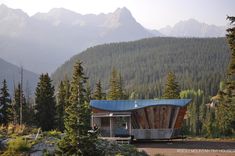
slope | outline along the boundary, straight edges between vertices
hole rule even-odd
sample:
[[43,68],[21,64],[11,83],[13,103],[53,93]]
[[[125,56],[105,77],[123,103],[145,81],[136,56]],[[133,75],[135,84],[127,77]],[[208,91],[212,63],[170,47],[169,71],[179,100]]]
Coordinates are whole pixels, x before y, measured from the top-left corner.
[[[14,89],[14,84],[17,85],[20,81],[20,68],[17,66],[7,62],[4,60],[0,58],[0,82],[1,82],[5,79],[7,80],[9,92],[10,90],[11,94]],[[27,70],[23,70],[23,75],[24,83],[23,81],[24,91],[28,93],[25,94],[31,95],[34,94],[35,89],[38,79],[38,75],[32,72]]]
[[226,43],[225,38],[178,38],[161,37],[157,38],[153,38],[130,42],[114,43],[101,45],[89,48],[83,52],[73,57],[56,70],[52,76],[55,85],[67,75],[67,77],[71,78],[72,66],[77,59],[83,60],[87,75],[89,76],[92,87],[93,87],[95,82],[100,79],[107,90],[110,73],[113,67],[117,68],[121,72],[125,86],[128,92],[133,92],[134,90],[139,98],[152,98],[161,96],[165,77],[168,71],[174,71],[182,89],[187,89],[191,88],[198,89],[202,89],[209,95],[214,95],[217,91],[217,84],[221,81],[224,76],[224,72],[226,68],[229,56],[229,50]]

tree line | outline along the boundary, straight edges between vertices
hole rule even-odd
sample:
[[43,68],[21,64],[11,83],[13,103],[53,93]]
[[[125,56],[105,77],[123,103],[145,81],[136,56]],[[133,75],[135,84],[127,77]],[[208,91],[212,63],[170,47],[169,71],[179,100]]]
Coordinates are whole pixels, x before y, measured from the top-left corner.
[[127,93],[131,94],[134,92],[133,96],[139,99],[153,99],[163,95],[163,90],[166,76],[169,71],[173,71],[178,80],[182,90],[192,89],[196,90],[201,89],[208,97],[216,94],[219,88],[217,84],[225,78],[225,74],[229,59],[230,49],[229,49],[225,38],[180,38],[158,37],[129,42],[104,44],[89,48],[83,52],[73,57],[56,70],[52,75],[53,83],[56,87],[56,91],[59,83],[67,75],[68,80],[71,80],[72,70],[71,70],[74,63],[79,59],[84,62],[85,72],[90,79],[90,84],[91,88],[95,88],[95,83],[100,80],[102,81],[103,89],[107,92],[109,88],[109,79],[113,66],[122,73],[123,84]]
[[[27,103],[27,101],[23,94],[22,88],[19,84],[15,90],[13,98],[11,99],[9,94],[6,80],[3,81],[0,93],[0,124],[7,126],[7,125],[12,124],[16,125],[19,124],[25,124],[29,126],[35,126],[39,127],[44,131],[55,129],[59,130],[65,133],[65,135],[58,145],[60,154],[67,155],[75,154],[78,155],[92,155],[102,153],[96,149],[95,151],[96,134],[90,133],[88,131],[92,129],[90,124],[91,112],[90,106],[89,104],[91,99],[95,99],[99,100],[103,99],[116,100],[125,98],[125,94],[123,90],[121,75],[114,69],[111,75],[110,82],[110,89],[107,95],[103,92],[101,81],[97,82],[95,91],[92,93],[90,88],[88,79],[84,73],[82,63],[78,60],[74,66],[73,77],[71,81],[65,80],[61,82],[56,93],[51,79],[48,74],[41,74],[35,92],[35,103]],[[24,111],[20,113],[21,97],[23,97],[22,109]],[[22,113],[22,122],[20,122],[20,114]]]
[[185,122],[183,127],[186,133],[196,135],[201,135],[203,134],[208,137],[218,137],[225,136],[234,135],[235,131],[235,41],[235,17],[228,16],[227,19],[230,21],[231,27],[227,29],[227,36],[226,34],[228,44],[230,48],[230,59],[227,67],[226,76],[222,82],[216,84],[219,88],[217,91],[217,95],[212,97],[210,103],[208,103],[206,94],[201,90],[188,90],[181,92],[181,97],[185,98],[189,98],[193,99],[192,104],[188,106],[188,110],[187,115],[188,117]]

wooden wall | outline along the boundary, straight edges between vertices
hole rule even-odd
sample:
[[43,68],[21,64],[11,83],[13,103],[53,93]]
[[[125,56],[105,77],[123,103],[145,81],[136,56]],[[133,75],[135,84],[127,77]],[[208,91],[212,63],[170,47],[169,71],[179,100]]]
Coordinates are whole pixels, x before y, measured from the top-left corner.
[[[131,119],[132,121],[132,128],[135,129],[165,129],[174,128],[176,129],[181,127],[187,108],[186,107],[168,106],[153,106],[151,107],[147,107],[135,110],[132,111]],[[100,110],[96,109],[92,109],[92,112],[95,113],[106,113],[107,111]]]
[[186,107],[184,108],[173,106],[151,106],[153,107],[148,107],[132,111],[132,125],[134,129],[163,129],[176,128],[180,128],[183,121],[184,116],[186,111]]
[[181,107],[183,108],[180,108],[176,121],[175,126],[174,124],[174,128],[181,128],[184,118],[185,114],[187,110],[187,108],[185,107]]

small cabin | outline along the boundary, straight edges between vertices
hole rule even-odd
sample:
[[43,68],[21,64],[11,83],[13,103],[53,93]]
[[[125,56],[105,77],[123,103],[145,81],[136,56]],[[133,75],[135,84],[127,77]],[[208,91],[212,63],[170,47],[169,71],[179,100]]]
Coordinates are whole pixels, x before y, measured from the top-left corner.
[[161,99],[159,100],[93,100],[89,103],[92,109],[91,124],[93,126],[98,126],[101,137],[120,137],[131,136],[135,139],[170,139],[178,137],[180,133],[181,128],[187,108],[186,106],[192,101],[189,99]]

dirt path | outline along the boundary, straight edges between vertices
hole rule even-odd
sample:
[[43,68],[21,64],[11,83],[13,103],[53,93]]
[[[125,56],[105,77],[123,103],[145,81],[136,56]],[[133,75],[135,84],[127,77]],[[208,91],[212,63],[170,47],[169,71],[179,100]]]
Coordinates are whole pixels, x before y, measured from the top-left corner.
[[235,156],[235,142],[224,142],[204,141],[157,141],[153,142],[143,141],[141,142],[137,142],[133,144],[140,150],[145,150],[149,155],[153,156],[156,154],[164,154],[164,156],[205,156]]

